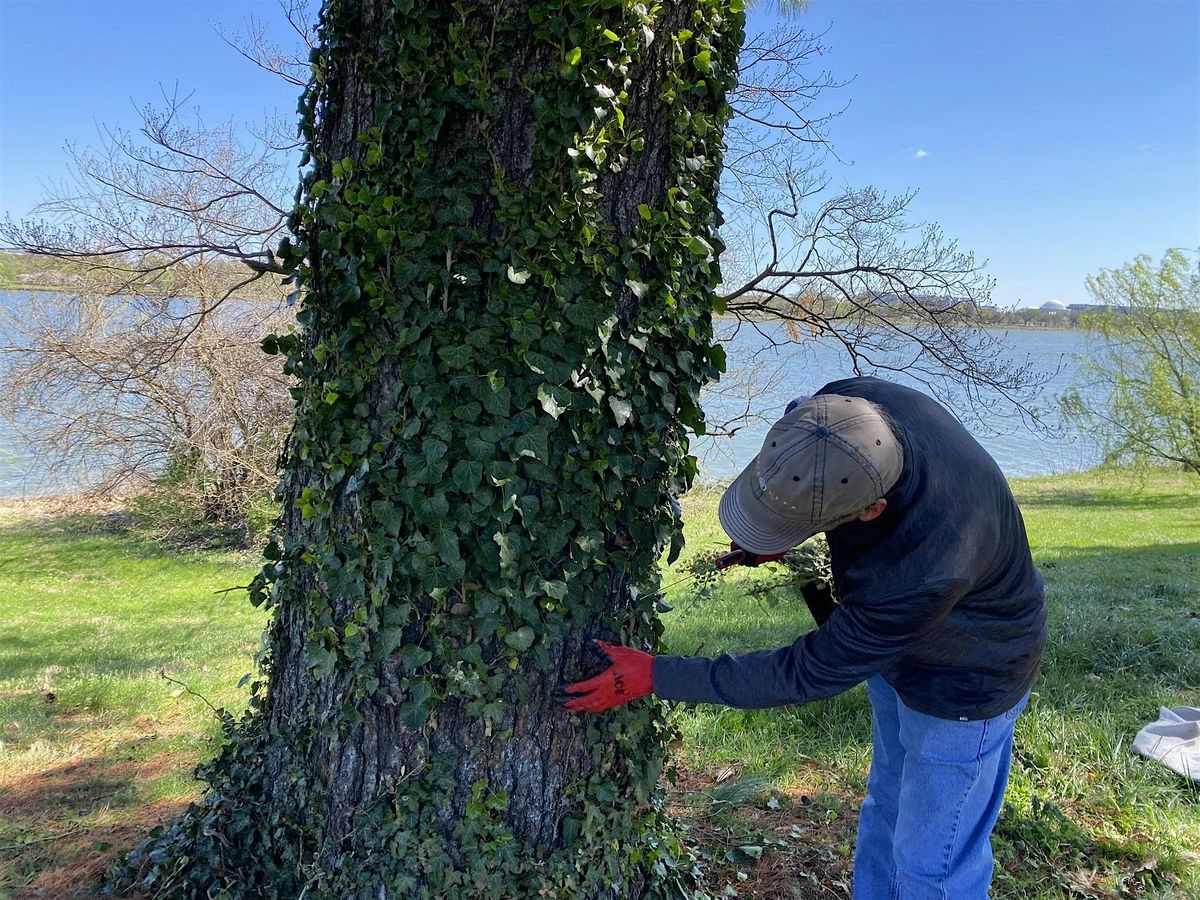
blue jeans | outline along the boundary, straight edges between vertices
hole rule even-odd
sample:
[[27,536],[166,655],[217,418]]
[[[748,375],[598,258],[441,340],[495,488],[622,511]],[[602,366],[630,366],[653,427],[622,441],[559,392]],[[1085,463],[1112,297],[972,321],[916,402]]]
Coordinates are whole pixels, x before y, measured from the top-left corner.
[[993,869],[990,835],[998,817],[1009,774],[1015,720],[1027,704],[1028,696],[1009,711],[990,719],[964,722],[933,717],[908,708],[880,675],[866,682],[872,709],[873,754],[866,798],[862,806],[856,846],[853,895],[856,900],[986,900]]

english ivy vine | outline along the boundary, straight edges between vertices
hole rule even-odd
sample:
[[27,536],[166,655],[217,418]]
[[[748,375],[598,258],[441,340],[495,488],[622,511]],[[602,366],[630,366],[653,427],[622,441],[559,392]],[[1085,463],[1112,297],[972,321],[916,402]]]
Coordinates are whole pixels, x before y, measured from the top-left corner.
[[[677,555],[682,527],[667,498],[686,489],[695,472],[686,429],[703,430],[699,388],[723,370],[723,352],[713,342],[721,138],[742,30],[741,0],[454,3],[329,0],[302,109],[307,171],[291,223],[297,242],[281,249],[307,299],[298,316],[301,331],[263,342],[295,378],[296,418],[280,493],[285,510],[251,591],[252,602],[276,609],[262,656],[263,672],[243,720],[227,719],[223,750],[201,771],[209,792],[186,816],[133,853],[116,880],[177,896],[380,896],[579,897],[625,895],[629,885],[650,882],[652,894],[684,889],[690,868],[660,810],[657,790],[668,733],[659,710],[642,703],[587,723],[593,775],[567,788],[573,801],[556,848],[526,846],[505,823],[506,793],[482,779],[473,784],[449,851],[442,811],[461,786],[453,769],[425,746],[396,784],[357,816],[352,847],[319,842],[311,824],[323,815],[319,751],[353,735],[370,703],[395,703],[405,728],[426,735],[448,705],[501,730],[564,643],[597,631],[632,644],[658,641],[656,560],[668,543]],[[280,686],[282,667],[304,672],[301,686]],[[360,122],[352,141],[335,153],[346,122]],[[278,715],[285,694],[296,707]]]

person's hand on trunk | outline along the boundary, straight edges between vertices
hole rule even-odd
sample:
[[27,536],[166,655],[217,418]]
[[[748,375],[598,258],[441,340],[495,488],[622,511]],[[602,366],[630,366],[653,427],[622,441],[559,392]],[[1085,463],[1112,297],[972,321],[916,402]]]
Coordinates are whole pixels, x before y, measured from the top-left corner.
[[602,641],[596,641],[597,646],[612,662],[611,666],[596,676],[567,686],[563,691],[576,696],[564,704],[565,709],[577,712],[597,712],[613,708],[651,694],[653,689],[653,655],[633,648],[611,645]]

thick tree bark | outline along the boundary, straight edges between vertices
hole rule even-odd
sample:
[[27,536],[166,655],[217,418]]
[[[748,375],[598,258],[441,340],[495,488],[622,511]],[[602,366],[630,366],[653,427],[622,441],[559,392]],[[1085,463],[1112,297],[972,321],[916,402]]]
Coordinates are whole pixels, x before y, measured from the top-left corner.
[[702,0],[666,4],[412,3],[405,0],[334,0],[327,5],[305,109],[311,166],[292,226],[302,242],[294,254],[307,293],[299,338],[280,339],[298,379],[296,424],[281,484],[282,518],[254,594],[276,610],[267,639],[266,680],[217,759],[202,773],[211,786],[205,800],[167,834],[134,854],[129,870],[145,885],[195,893],[212,882],[243,894],[350,896],[642,896],[688,876],[657,802],[667,734],[660,710],[646,700],[598,718],[566,714],[556,689],[602,667],[587,648],[599,636],[653,648],[661,631],[653,612],[657,557],[680,527],[668,499],[690,479],[684,423],[698,424],[697,390],[721,365],[711,342],[719,140],[740,32],[740,4]]

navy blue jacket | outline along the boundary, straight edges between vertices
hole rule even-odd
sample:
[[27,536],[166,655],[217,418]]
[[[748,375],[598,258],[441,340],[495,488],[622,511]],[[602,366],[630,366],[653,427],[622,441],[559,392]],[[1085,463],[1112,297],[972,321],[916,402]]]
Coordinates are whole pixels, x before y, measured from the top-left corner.
[[825,623],[785,648],[708,659],[658,655],[653,669],[654,691],[659,698],[757,708],[811,701],[836,694],[880,672],[909,708],[937,717],[964,720],[989,718],[1012,708],[1033,684],[1047,638],[1042,579],[1032,562],[1022,517],[1005,479],[996,463],[945,408],[920,392],[878,379],[863,377],[833,382],[818,391],[867,398],[888,412],[906,455],[900,479],[888,493],[886,510],[872,522],[853,522],[826,533],[839,605]]

